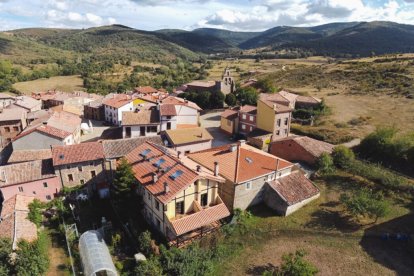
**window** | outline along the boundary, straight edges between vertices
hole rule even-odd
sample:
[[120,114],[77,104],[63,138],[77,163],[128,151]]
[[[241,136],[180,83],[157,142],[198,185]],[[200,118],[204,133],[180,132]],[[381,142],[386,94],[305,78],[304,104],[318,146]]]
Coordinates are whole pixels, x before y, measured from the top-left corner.
[[4,131],[7,133],[10,132],[10,127],[4,127]]
[[284,120],[284,124],[287,125],[288,125],[288,118],[285,118]]
[[171,119],[171,116],[166,116],[166,119]]
[[276,135],[280,135],[280,131],[278,129],[276,132]]
[[176,202],[176,204],[175,208],[176,214],[184,214],[184,201],[178,201],[180,202]]
[[252,182],[250,181],[248,182],[246,182],[246,190],[250,190],[252,187]]
[[252,125],[251,127],[250,125],[250,131],[254,130],[253,129]]
[[49,187],[48,186],[47,182],[43,182],[43,187],[45,188]]
[[36,195],[36,191],[33,191],[33,194]]
[[156,210],[160,211],[158,210],[160,210],[160,205],[158,201],[156,199],[155,202],[155,206]]
[[151,200],[151,195],[148,191],[148,200],[152,201]]
[[82,166],[78,166],[78,171],[80,172],[84,171],[83,170]]
[[251,114],[249,118],[251,122],[252,121],[253,123],[254,119],[254,115],[253,117]]
[[13,127],[13,131],[19,131],[19,127],[15,126]]
[[81,179],[80,182],[81,185],[84,185],[85,184],[85,180],[83,179]]
[[94,171],[91,171],[91,176],[93,179],[96,175],[96,171],[92,170]]
[[242,119],[245,120],[246,118],[246,114],[242,114]]
[[50,195],[46,195],[46,199],[49,200],[51,200],[52,199]]
[[280,127],[281,125],[281,119],[277,119],[277,126]]
[[205,207],[206,205],[207,207],[208,201],[208,193],[204,193],[206,194],[202,194],[201,197],[201,206]]
[[23,192],[23,190],[24,192],[23,187],[18,187],[19,192]]
[[246,129],[246,125],[242,124],[241,126],[244,131]]
[[73,175],[72,174],[68,174],[68,179],[71,183],[73,180]]

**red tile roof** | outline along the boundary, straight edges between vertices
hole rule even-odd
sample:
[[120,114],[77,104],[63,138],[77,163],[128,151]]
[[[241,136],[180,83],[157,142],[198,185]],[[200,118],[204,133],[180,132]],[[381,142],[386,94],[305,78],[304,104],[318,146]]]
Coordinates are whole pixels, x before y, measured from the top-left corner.
[[46,125],[39,125],[39,126],[23,132],[14,138],[13,140],[17,140],[34,132],[39,132],[59,139],[62,140],[71,135],[71,133],[63,130],[58,129],[54,127]]
[[160,115],[163,116],[175,116],[177,115],[175,107],[175,105],[171,104],[162,104],[160,107]]
[[220,204],[210,207],[201,210],[193,214],[187,215],[181,218],[171,221],[172,228],[177,236],[178,236],[207,225],[224,218],[230,215],[230,213],[224,203],[220,203]]
[[52,150],[53,166],[78,163],[96,160],[103,159],[104,157],[104,152],[103,148],[102,143],[96,142],[88,142],[74,145],[60,146],[53,146]]
[[[177,194],[196,181],[200,177],[196,172],[182,164],[177,158],[168,153],[165,148],[151,143],[146,142],[136,148],[125,157],[132,166],[133,171],[138,182],[145,187],[164,204],[165,204],[172,200],[175,196]],[[164,170],[159,170],[154,164],[161,159],[165,160],[161,165]],[[164,183],[167,183],[169,187],[169,193],[164,193]],[[156,173],[158,177],[158,181],[153,183],[153,173]],[[178,171],[182,171],[181,175],[174,179],[173,176]],[[145,150],[149,150],[145,158],[141,155]]]
[[104,99],[103,102],[104,105],[110,106],[115,108],[119,108],[131,102],[132,101],[132,97],[128,95],[124,94],[114,94],[113,97]]
[[316,195],[320,192],[318,188],[308,179],[299,171],[295,171],[288,175],[279,179],[269,182],[269,186],[276,192],[280,195],[283,200],[290,206],[312,197]]
[[52,158],[51,153],[51,149],[41,149],[39,150],[13,150],[13,151],[9,159],[8,158],[8,163],[16,163],[29,161],[40,160],[50,159]]
[[310,154],[315,157],[319,157],[322,153],[332,153],[334,147],[335,146],[326,142],[317,140],[306,136],[292,136],[294,137],[289,137],[275,141],[271,143],[270,148],[273,147],[288,147],[290,146],[286,143],[283,142],[294,142],[296,143],[302,148]]
[[255,106],[249,105],[245,105],[241,107],[240,107],[239,111],[244,113],[255,114],[257,113],[257,107]]
[[38,160],[26,162],[11,164],[0,167],[0,187],[23,183],[28,183],[34,181],[55,177],[55,173],[53,168],[51,159],[47,159],[45,160]]
[[238,111],[236,110],[228,109],[224,111],[221,115],[221,117],[225,118],[229,120],[233,120],[237,118],[238,116]]
[[193,102],[177,97],[172,96],[168,96],[168,97],[162,100],[161,103],[164,104],[185,105],[183,106],[185,106],[196,109],[197,110],[202,110],[198,105]]
[[289,107],[290,101],[281,95],[277,93],[273,94],[264,93],[260,93],[259,100],[275,110],[276,114],[277,113],[291,112],[293,109]]
[[[214,171],[214,163],[219,162],[219,174],[233,183],[241,183],[270,173],[279,170],[293,166],[293,164],[283,159],[274,156],[248,145],[239,143],[231,145],[226,145],[205,150],[188,154],[189,158],[209,169]],[[231,151],[232,147],[235,150]]]
[[148,94],[157,93],[158,91],[158,90],[150,86],[142,86],[144,87],[139,87],[135,88],[135,90],[137,93],[144,94]]

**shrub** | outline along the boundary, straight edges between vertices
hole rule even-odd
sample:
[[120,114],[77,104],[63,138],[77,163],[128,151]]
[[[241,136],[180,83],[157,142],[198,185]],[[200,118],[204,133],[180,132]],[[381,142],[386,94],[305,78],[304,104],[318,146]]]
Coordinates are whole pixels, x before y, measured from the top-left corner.
[[234,94],[230,93],[226,95],[225,99],[225,103],[229,106],[235,106],[237,102],[236,96]]
[[29,210],[28,217],[29,220],[35,224],[36,224],[37,227],[40,227],[40,225],[42,222],[43,218],[42,211],[45,207],[45,204],[40,201],[41,200],[35,199],[28,205]]
[[151,234],[149,231],[147,231],[140,233],[140,235],[138,237],[139,248],[140,252],[144,254],[147,258],[148,257],[153,255],[152,245],[152,241]]
[[322,153],[320,157],[317,160],[317,165],[318,171],[322,174],[330,174],[334,172],[335,170],[335,168],[333,160],[330,154],[326,153]]
[[333,161],[336,166],[340,168],[345,168],[350,165],[350,164],[355,158],[355,156],[352,150],[344,146],[340,145],[340,146],[335,147],[332,153]]
[[307,253],[303,250],[298,250],[294,253],[284,254],[282,257],[282,262],[281,267],[276,269],[264,272],[261,276],[312,276],[318,274],[318,269],[312,264],[304,259]]

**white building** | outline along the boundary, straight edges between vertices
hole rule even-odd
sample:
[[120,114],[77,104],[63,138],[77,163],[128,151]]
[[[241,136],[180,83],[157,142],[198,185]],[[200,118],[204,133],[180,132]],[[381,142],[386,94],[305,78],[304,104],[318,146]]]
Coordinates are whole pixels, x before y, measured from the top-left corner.
[[104,108],[105,112],[105,121],[106,121],[112,124],[120,126],[122,125],[122,113],[128,111],[133,111],[134,109],[134,105],[132,97],[130,95],[120,94],[115,94],[110,98],[108,98],[103,101]]

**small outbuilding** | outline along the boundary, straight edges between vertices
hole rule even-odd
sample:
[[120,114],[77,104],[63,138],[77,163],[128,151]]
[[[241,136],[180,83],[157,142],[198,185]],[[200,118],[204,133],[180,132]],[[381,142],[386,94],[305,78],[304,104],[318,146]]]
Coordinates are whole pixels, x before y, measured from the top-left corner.
[[79,240],[79,250],[84,272],[84,275],[89,276],[107,275],[108,276],[116,276],[118,275],[107,246],[105,242],[101,233],[97,231],[93,230],[89,230],[82,234]]

